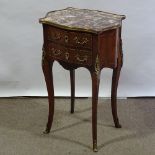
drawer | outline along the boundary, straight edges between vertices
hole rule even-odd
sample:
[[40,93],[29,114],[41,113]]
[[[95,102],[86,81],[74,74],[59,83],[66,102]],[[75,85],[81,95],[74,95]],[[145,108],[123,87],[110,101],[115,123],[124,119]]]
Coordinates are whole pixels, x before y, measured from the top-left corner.
[[69,38],[68,37],[68,32],[65,30],[57,28],[47,25],[45,30],[46,32],[47,41],[54,42],[62,44],[66,44],[67,46]]
[[48,57],[49,58],[51,58],[55,60],[64,60],[65,59],[64,55],[66,55],[66,61],[67,59],[67,55],[69,52],[67,47],[63,46],[61,46],[57,44],[50,42],[52,43],[49,43],[45,44],[47,48],[45,48],[46,54]]
[[58,43],[72,47],[76,47],[92,49],[92,34],[83,32],[78,32],[67,30],[62,29],[58,28],[48,25],[47,24],[45,32],[46,30],[47,41]]
[[79,47],[92,49],[92,35],[88,33],[80,32],[70,32],[69,35],[69,43],[74,46]]
[[59,60],[75,64],[87,65],[91,65],[92,63],[92,56],[91,51],[87,50],[79,50],[75,48],[73,48],[57,45],[59,44],[52,43],[48,43],[48,46],[46,46],[47,48],[45,49],[46,53],[46,54],[50,59]]
[[92,65],[92,55],[90,51],[86,50],[71,49],[69,50],[70,52],[71,57],[70,62],[76,64],[88,65],[88,66]]

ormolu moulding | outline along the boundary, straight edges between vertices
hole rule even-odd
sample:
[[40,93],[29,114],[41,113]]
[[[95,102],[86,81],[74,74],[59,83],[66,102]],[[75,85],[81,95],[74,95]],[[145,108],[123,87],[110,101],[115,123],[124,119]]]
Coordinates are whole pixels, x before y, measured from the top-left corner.
[[100,66],[99,57],[97,54],[95,64],[95,72],[98,76],[100,71]]
[[42,48],[42,66],[44,66],[45,60],[45,50],[43,46]]

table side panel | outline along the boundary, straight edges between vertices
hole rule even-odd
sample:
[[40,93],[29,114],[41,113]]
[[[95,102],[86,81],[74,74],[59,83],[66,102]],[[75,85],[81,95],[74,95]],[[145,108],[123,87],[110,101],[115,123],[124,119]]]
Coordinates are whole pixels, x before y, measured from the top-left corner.
[[117,65],[118,49],[118,38],[119,40],[118,35],[119,35],[118,33],[118,29],[112,29],[114,30],[110,30],[103,32],[104,33],[100,34],[99,39],[99,53],[101,66],[104,67],[115,68]]

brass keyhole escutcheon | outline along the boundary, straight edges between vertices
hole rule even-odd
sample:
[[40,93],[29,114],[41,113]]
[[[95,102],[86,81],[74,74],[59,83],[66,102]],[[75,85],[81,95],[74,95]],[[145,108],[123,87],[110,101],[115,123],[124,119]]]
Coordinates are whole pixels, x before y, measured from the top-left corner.
[[65,35],[65,43],[68,43],[68,37],[69,36]]

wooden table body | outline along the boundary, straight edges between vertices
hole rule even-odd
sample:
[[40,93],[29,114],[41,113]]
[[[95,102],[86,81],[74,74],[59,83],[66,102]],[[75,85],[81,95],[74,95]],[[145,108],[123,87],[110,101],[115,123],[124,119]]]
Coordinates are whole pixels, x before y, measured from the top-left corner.
[[70,71],[71,95],[71,113],[75,112],[74,111],[75,85],[75,69],[79,67],[83,67],[87,68],[90,72],[92,80],[92,128],[93,146],[93,150],[97,152],[97,108],[99,87],[101,70],[106,67],[113,69],[112,83],[111,94],[111,105],[113,118],[116,128],[120,128],[121,126],[118,119],[117,112],[117,90],[118,82],[123,61],[121,34],[121,26],[110,30],[104,31],[101,33],[94,33],[81,31],[69,30],[46,24],[43,24],[44,40],[43,48],[42,67],[45,78],[48,94],[49,108],[49,112],[47,125],[45,133],[49,133],[52,125],[54,112],[54,93],[53,80],[52,65],[55,60],[59,62],[64,68]]

